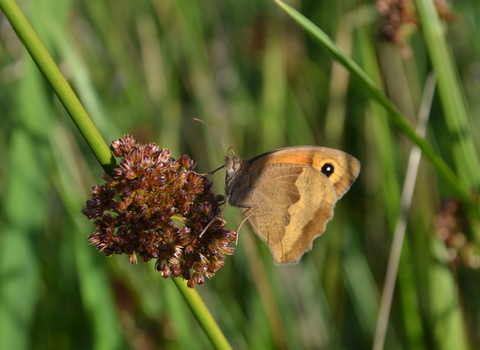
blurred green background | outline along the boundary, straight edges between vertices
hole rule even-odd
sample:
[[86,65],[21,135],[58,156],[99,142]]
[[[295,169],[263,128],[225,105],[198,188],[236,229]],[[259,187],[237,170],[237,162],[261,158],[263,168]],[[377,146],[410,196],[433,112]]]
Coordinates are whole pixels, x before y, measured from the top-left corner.
[[[400,197],[412,143],[396,131],[385,113],[316,42],[309,38],[273,1],[252,0],[52,1],[21,1],[21,7],[108,143],[128,133],[143,143],[154,142],[171,150],[175,159],[186,153],[198,162],[197,171],[208,172],[223,164],[228,147],[210,130],[191,118],[203,118],[246,159],[282,146],[319,145],[342,149],[360,159],[363,171],[349,192],[337,203],[334,219],[298,265],[275,267],[268,248],[244,225],[234,255],[226,258],[226,266],[197,289],[234,349],[368,349],[372,347],[393,234],[400,211]],[[80,213],[94,184],[102,182],[99,164],[1,12],[0,17],[0,349],[208,349],[212,347],[173,283],[156,273],[153,262],[129,266],[127,256],[106,257],[86,242],[93,225]],[[385,349],[480,349],[480,279],[473,218],[461,214],[439,220],[443,202],[452,198],[452,193],[427,162],[422,160],[415,189],[385,343]],[[403,114],[415,125],[426,80],[432,68],[422,31],[413,32],[408,42],[412,52],[384,40],[386,17],[379,15],[374,1],[295,0],[287,2],[320,27],[380,85]],[[478,139],[480,119],[480,2],[476,0],[451,1],[452,17],[447,25],[447,41],[452,52],[469,118],[463,137]],[[453,140],[441,95],[435,94],[426,135],[439,154],[462,176],[458,152],[452,151]],[[236,229],[241,219],[236,207],[224,210],[229,229]],[[223,193],[224,170],[212,175],[216,193]],[[437,235],[439,228],[449,227],[458,222],[446,242]]]

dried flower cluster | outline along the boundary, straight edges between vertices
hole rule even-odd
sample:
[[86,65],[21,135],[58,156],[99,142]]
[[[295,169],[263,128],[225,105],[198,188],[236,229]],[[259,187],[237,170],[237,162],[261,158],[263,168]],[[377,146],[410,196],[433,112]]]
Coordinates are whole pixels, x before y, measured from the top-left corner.
[[[387,22],[382,28],[381,33],[386,40],[392,42],[400,48],[402,55],[407,57],[411,55],[411,50],[407,43],[410,37],[418,30],[419,24],[419,20],[415,5],[413,0],[377,0],[377,9],[382,16],[386,17]],[[450,11],[448,3],[444,0],[434,0],[439,17],[447,21],[452,21],[455,17]]]
[[112,176],[103,174],[106,184],[93,186],[93,194],[82,211],[90,220],[94,220],[95,231],[89,235],[89,241],[107,256],[114,254],[128,254],[130,263],[136,263],[138,254],[144,262],[156,259],[155,267],[164,278],[181,276],[188,281],[188,286],[192,288],[204,282],[204,277],[211,278],[224,264],[225,256],[234,253],[230,244],[236,240],[236,232],[226,230],[220,206],[225,202],[224,196],[219,195],[215,196],[211,191],[212,183],[209,179],[193,171],[194,163],[189,157],[183,156],[178,160],[171,158],[169,150],[161,149],[154,143],[146,145],[139,144],[129,135],[125,135],[123,139],[114,140],[110,147],[115,157],[123,157],[119,167],[114,170]]
[[471,268],[480,268],[480,253],[474,242],[467,238],[465,234],[466,227],[465,216],[459,202],[455,200],[449,200],[444,203],[440,213],[437,215],[435,223],[437,234],[446,244],[449,254],[449,259],[456,264]]

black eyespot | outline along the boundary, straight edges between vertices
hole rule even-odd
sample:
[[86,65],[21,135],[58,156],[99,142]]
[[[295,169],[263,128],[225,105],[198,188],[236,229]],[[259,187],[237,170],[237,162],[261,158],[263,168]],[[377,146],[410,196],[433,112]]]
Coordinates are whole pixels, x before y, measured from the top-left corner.
[[322,167],[320,171],[328,177],[332,174],[334,173],[334,167],[333,165],[329,163],[325,163]]

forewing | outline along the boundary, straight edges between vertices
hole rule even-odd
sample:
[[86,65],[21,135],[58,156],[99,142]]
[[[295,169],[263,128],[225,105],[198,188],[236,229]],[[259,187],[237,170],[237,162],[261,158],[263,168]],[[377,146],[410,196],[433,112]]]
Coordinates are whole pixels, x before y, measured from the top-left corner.
[[335,170],[328,178],[334,187],[337,199],[340,199],[349,189],[359,174],[360,170],[360,163],[356,158],[345,152],[331,148],[315,146],[299,146],[295,147],[283,148],[268,152],[258,156],[248,161],[251,165],[252,169],[259,169],[274,164],[282,163],[289,164],[304,165],[312,167],[322,172],[322,167],[328,163],[333,165]]

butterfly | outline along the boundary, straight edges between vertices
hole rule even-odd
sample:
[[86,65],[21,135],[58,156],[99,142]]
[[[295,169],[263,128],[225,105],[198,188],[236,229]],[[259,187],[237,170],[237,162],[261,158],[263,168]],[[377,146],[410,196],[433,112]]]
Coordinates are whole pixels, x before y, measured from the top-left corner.
[[269,247],[276,264],[297,263],[305,252],[311,250],[314,239],[324,232],[327,224],[332,218],[335,204],[349,189],[360,173],[360,162],[354,157],[340,150],[315,146],[299,146],[279,149],[264,153],[247,161],[235,155],[228,155],[226,159],[226,182],[225,189],[227,204],[239,208],[251,225],[254,231]]

